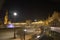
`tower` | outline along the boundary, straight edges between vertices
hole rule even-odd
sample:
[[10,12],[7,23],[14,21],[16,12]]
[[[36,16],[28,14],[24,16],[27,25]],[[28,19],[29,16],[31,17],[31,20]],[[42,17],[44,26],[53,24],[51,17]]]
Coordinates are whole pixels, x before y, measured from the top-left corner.
[[58,19],[59,15],[59,14],[60,13],[55,11],[52,16],[54,20],[55,19]]
[[8,24],[8,10],[6,10],[6,13],[4,19],[4,24]]

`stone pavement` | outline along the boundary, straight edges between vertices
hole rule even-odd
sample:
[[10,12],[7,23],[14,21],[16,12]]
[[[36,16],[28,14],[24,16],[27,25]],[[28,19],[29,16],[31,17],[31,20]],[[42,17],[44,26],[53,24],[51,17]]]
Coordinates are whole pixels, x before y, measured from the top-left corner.
[[11,38],[9,39],[0,39],[1,40],[22,40],[20,38],[16,38],[16,39]]
[[19,38],[15,38],[17,39],[10,39],[13,40],[22,40]]

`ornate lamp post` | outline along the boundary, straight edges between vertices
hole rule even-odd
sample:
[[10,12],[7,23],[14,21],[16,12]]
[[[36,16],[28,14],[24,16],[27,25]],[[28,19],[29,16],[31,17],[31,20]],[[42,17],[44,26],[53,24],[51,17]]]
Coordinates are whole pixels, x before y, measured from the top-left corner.
[[[14,29],[14,40],[16,38],[15,31],[15,26]],[[16,18],[17,14],[15,11],[13,14]]]

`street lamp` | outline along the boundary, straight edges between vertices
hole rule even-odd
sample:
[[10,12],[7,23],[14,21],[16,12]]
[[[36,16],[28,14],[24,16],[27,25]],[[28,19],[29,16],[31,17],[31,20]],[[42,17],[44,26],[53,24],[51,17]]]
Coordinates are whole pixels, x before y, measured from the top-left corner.
[[28,30],[24,29],[24,40],[25,40],[25,32]]
[[[14,29],[14,40],[16,38],[15,31],[15,26]],[[17,16],[17,13],[15,12],[12,14],[15,16]]]

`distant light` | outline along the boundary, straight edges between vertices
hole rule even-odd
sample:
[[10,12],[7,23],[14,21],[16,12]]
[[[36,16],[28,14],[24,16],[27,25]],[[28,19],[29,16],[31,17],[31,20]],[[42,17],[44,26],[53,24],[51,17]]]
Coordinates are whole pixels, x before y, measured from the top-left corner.
[[28,30],[24,29],[25,32]]
[[37,20],[38,19],[33,20],[36,22]]
[[39,38],[41,36],[39,35],[36,37]]
[[12,14],[15,16],[17,16],[17,13],[15,12]]

